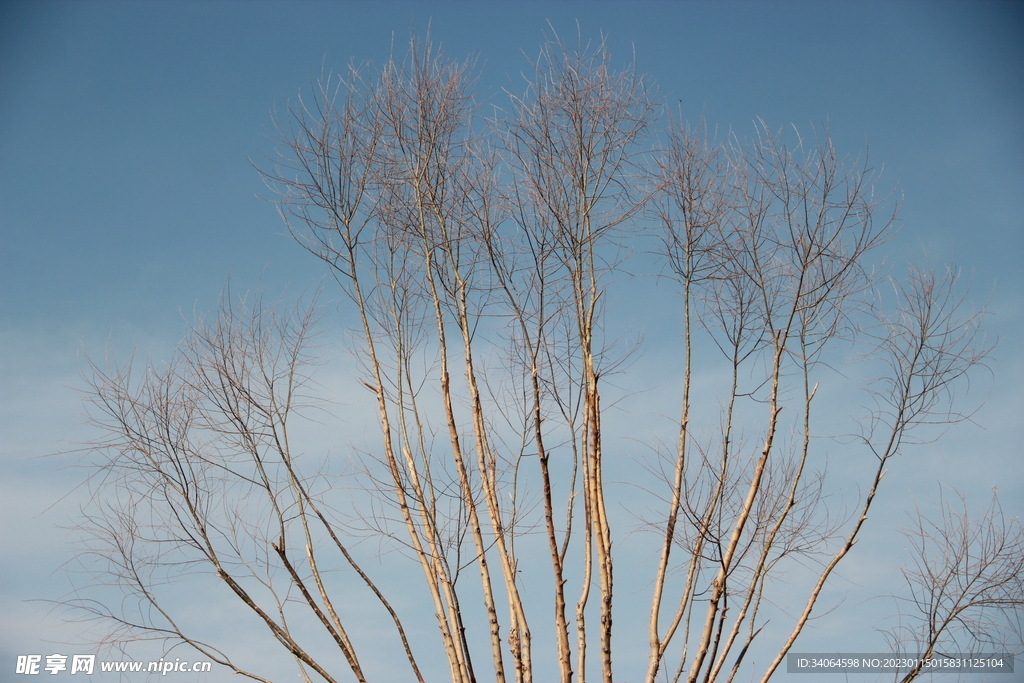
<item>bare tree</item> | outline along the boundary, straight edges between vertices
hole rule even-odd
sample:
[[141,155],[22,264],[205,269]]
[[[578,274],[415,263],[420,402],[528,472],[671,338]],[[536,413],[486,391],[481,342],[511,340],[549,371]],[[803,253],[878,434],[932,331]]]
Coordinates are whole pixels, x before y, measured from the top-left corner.
[[[1020,617],[1024,602],[1024,534],[1019,519],[1005,519],[994,491],[990,506],[979,516],[972,519],[964,495],[955,504],[940,498],[940,520],[929,520],[918,508],[912,518],[912,526],[904,530],[912,556],[912,565],[902,570],[910,592],[897,600],[910,606],[900,612],[900,625],[890,633],[893,650],[911,653],[926,660],[948,653],[971,655],[1013,653],[1024,639]],[[927,672],[928,668],[919,663],[896,680],[906,683]]]
[[[255,680],[267,680],[234,664],[228,655],[183,630],[160,596],[161,586],[190,572],[213,574],[246,605],[293,657],[306,680],[311,670],[324,680],[337,680],[294,638],[286,604],[295,600],[311,611],[339,648],[357,680],[365,680],[354,647],[329,595],[318,558],[335,551],[383,602],[404,642],[404,632],[396,614],[349,553],[312,490],[322,486],[316,471],[303,470],[290,444],[289,421],[302,406],[312,358],[309,347],[317,314],[312,306],[285,312],[265,308],[261,298],[236,303],[226,290],[220,315],[213,322],[198,321],[169,366],[163,369],[147,367],[141,380],[132,377],[132,364],[107,370],[96,367],[90,388],[93,422],[111,437],[93,446],[108,456],[91,482],[96,488],[95,506],[85,517],[90,541],[81,554],[98,559],[135,604],[116,613],[89,602],[84,607],[119,624],[112,638],[148,638],[187,643],[209,658]],[[406,646],[411,666],[420,678],[413,657]]]
[[[801,139],[792,151],[762,123],[759,137],[750,143],[711,147],[704,130],[671,129],[661,167],[665,191],[659,210],[671,272],[682,288],[685,366],[682,416],[650,623],[651,653],[647,681],[654,681],[670,642],[683,625],[684,652],[675,680],[685,673],[687,681],[733,680],[746,652],[765,625],[759,614],[771,576],[789,569],[794,556],[823,557],[816,578],[808,587],[806,602],[761,680],[769,679],[807,623],[826,582],[859,537],[886,470],[916,426],[934,421],[949,423],[959,418],[945,407],[953,385],[984,357],[976,316],[962,313],[963,301],[954,299],[955,271],[943,277],[912,271],[905,284],[896,283],[898,311],[888,316],[874,306],[876,275],[868,269],[867,255],[887,239],[896,213],[881,213],[870,166],[844,167],[826,136],[812,145]],[[828,435],[815,429],[816,399],[821,379],[839,380],[831,366],[835,346],[864,346],[886,373],[871,384],[876,407],[854,440],[877,464],[865,479],[867,490],[850,525],[830,524],[820,498],[825,471],[808,472],[815,454],[814,440]],[[695,443],[689,420],[695,327],[707,334],[730,368],[720,430]],[[663,632],[659,620],[672,552],[681,544],[683,582],[674,615]],[[735,436],[744,403],[762,407],[767,416],[745,415],[745,429],[761,422],[761,448],[751,454]],[[781,447],[776,436],[788,430],[791,440]],[[694,610],[698,602],[707,603],[703,618]],[[727,668],[728,656],[738,647],[739,653]],[[681,515],[690,528],[678,529]]]
[[[302,637],[315,627],[340,651],[353,678],[368,680],[361,660],[372,647],[356,635],[343,603],[355,581],[381,605],[417,681],[425,677],[397,609],[349,549],[367,536],[399,548],[419,569],[452,681],[614,680],[615,539],[632,530],[608,501],[617,494],[607,475],[608,409],[622,394],[605,382],[624,360],[609,341],[626,333],[607,303],[626,266],[660,268],[679,290],[681,405],[673,449],[650,446],[655,480],[637,474],[646,529],[652,530],[647,680],[732,681],[744,665],[768,681],[811,618],[823,588],[862,533],[885,473],[919,426],[959,419],[949,404],[957,384],[986,355],[976,319],[955,296],[956,274],[913,273],[883,298],[874,253],[890,236],[896,208],[875,193],[876,176],[866,160],[850,164],[839,157],[826,133],[792,146],[762,123],[754,140],[715,143],[704,128],[655,130],[659,112],[635,67],[615,68],[605,46],[571,48],[554,39],[542,46],[527,86],[488,120],[481,119],[473,62],[452,63],[428,42],[412,42],[406,58],[324,79],[309,99],[299,99],[279,123],[281,151],[265,178],[280,194],[281,213],[296,240],[327,265],[354,312],[353,338],[363,373],[352,383],[376,405],[380,440],[357,459],[359,484],[371,501],[358,510],[328,475],[331,459],[293,456],[288,427],[310,373],[313,309],[282,313],[226,300],[215,323],[199,322],[170,367],[133,379],[130,368],[96,372],[90,392],[104,433],[88,546],[105,574],[146,608],[133,613],[91,608],[125,627],[114,637],[155,637],[188,644],[241,674],[264,681],[194,635],[160,596],[159,585],[181,566],[216,577],[294,658],[304,680],[340,678]],[[864,463],[863,496],[845,499],[852,516],[828,508],[822,443],[839,444]],[[850,384],[837,367],[855,354],[880,373],[863,386],[872,402],[866,418],[834,395],[819,398],[822,383]],[[773,581],[796,567],[803,569],[802,606],[792,615],[772,604]],[[845,410],[859,431],[838,441],[836,413]],[[766,664],[746,657],[756,641],[774,653]],[[657,254],[630,252],[658,242]]]

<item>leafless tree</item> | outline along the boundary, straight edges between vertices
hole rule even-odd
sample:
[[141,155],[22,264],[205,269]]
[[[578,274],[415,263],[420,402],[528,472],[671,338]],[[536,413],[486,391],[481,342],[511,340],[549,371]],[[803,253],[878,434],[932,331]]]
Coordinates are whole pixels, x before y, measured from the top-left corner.
[[[228,290],[219,317],[210,323],[199,319],[167,368],[148,367],[137,381],[132,375],[132,363],[108,371],[95,366],[90,388],[93,422],[111,437],[93,447],[107,456],[91,482],[97,492],[92,510],[86,514],[89,544],[82,550],[83,560],[98,559],[134,604],[115,613],[89,602],[84,607],[119,624],[112,638],[148,638],[187,643],[211,659],[255,680],[267,680],[234,665],[229,656],[183,630],[160,596],[161,587],[191,572],[213,574],[257,616],[292,656],[307,681],[311,670],[324,680],[337,680],[293,636],[286,604],[296,599],[313,613],[341,651],[357,680],[365,680],[354,647],[327,591],[321,559],[327,546],[352,568],[381,601],[405,642],[403,627],[385,598],[356,564],[312,490],[319,487],[317,472],[303,468],[291,447],[288,423],[303,404],[316,310],[310,306],[286,312],[264,307],[261,297],[234,303]],[[414,671],[419,675],[410,651],[405,647]]]
[[[214,577],[243,603],[295,659],[304,680],[341,678],[302,639],[308,621],[328,635],[357,681],[367,680],[359,654],[367,652],[343,606],[351,582],[331,572],[339,566],[378,601],[417,680],[425,679],[398,610],[349,549],[369,535],[396,547],[420,569],[452,680],[613,679],[615,540],[632,529],[611,510],[607,460],[608,377],[624,358],[608,340],[622,335],[607,299],[629,267],[657,267],[679,289],[679,308],[663,307],[680,325],[681,405],[673,448],[650,447],[649,477],[629,482],[644,492],[641,516],[653,542],[647,680],[734,681],[756,640],[774,654],[751,674],[769,680],[812,616],[825,585],[861,535],[886,471],[920,426],[959,419],[950,404],[959,381],[986,356],[977,321],[956,295],[956,273],[913,272],[885,293],[875,254],[891,233],[896,208],[876,192],[872,167],[840,158],[826,133],[791,146],[761,122],[754,140],[714,142],[703,127],[656,129],[659,109],[635,67],[615,68],[603,44],[571,48],[554,39],[541,47],[526,87],[484,120],[472,62],[450,62],[426,40],[377,70],[353,67],[289,108],[280,124],[280,155],[264,176],[280,196],[281,213],[296,240],[325,263],[354,311],[353,337],[363,372],[353,383],[377,407],[379,438],[358,460],[359,513],[346,514],[346,494],[321,459],[293,455],[287,427],[312,373],[313,308],[291,313],[225,301],[215,322],[199,322],[171,365],[134,379],[129,369],[97,370],[90,392],[104,433],[87,546],[106,574],[145,608],[132,613],[92,608],[125,628],[114,635],[183,641],[242,675],[265,681],[196,637],[160,596],[159,586],[183,566]],[[852,516],[825,505],[830,485],[821,443],[839,444],[867,467],[861,497],[844,499]],[[880,374],[864,383],[870,409],[866,417],[820,386],[851,383],[837,367],[851,358]],[[795,614],[772,604],[774,581],[798,566],[807,580]],[[842,441],[836,414],[844,410],[858,431]],[[950,558],[949,581],[973,569]]]
[[[650,622],[651,655],[647,681],[654,681],[671,640],[683,626],[683,655],[675,680],[685,674],[687,681],[733,680],[746,652],[765,626],[759,615],[771,577],[792,567],[793,556],[822,557],[816,579],[808,585],[806,602],[761,680],[770,678],[807,623],[828,578],[857,541],[887,469],[917,426],[937,421],[946,424],[960,418],[947,408],[953,385],[985,357],[975,316],[963,313],[963,301],[954,298],[956,273],[911,272],[896,288],[897,310],[887,316],[874,304],[877,275],[870,270],[866,256],[886,240],[896,213],[881,214],[870,166],[844,167],[826,135],[812,145],[801,139],[792,151],[762,123],[759,137],[748,144],[709,145],[705,130],[671,129],[661,167],[665,193],[659,209],[670,268],[682,288],[685,368],[681,424]],[[870,382],[875,408],[853,439],[877,463],[864,482],[868,489],[849,525],[830,524],[820,498],[825,472],[808,472],[815,455],[814,441],[827,434],[814,428],[819,384],[826,377],[838,381],[831,359],[836,346],[862,347],[881,366],[885,374]],[[697,328],[708,336],[731,367],[720,430],[696,442],[690,428],[691,382]],[[672,554],[681,544],[683,582],[674,615],[662,631],[660,618]],[[761,422],[761,448],[751,454],[736,437],[743,404],[759,406],[767,415],[746,414],[743,423]],[[791,435],[787,445],[777,443],[783,429]],[[697,603],[707,604],[703,618],[694,611]],[[730,668],[727,659],[738,648]]]
[[[925,660],[951,653],[973,656],[992,654],[1014,654],[1024,641],[1021,612],[1024,607],[1024,533],[1019,519],[1004,517],[997,495],[994,491],[991,504],[981,515],[971,518],[966,497],[960,495],[954,504],[940,498],[940,519],[930,520],[918,508],[912,518],[912,525],[904,531],[912,556],[912,564],[902,571],[910,591],[897,599],[910,607],[900,611],[900,625],[889,634],[895,651],[911,653]],[[927,667],[918,664],[896,679],[906,683],[929,671]]]

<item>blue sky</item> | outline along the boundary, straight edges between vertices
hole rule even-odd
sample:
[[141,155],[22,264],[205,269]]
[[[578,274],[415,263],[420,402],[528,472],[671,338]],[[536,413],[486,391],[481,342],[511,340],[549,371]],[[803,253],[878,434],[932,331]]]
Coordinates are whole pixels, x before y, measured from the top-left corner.
[[925,251],[941,262],[954,258],[973,282],[974,299],[991,310],[986,329],[1000,340],[987,375],[974,385],[972,398],[990,397],[972,421],[930,447],[928,458],[894,484],[894,498],[952,477],[979,497],[998,484],[1007,514],[1024,511],[1024,419],[1024,126],[1024,9],[1020,3],[953,2],[5,2],[0,5],[0,469],[0,668],[13,667],[13,654],[60,650],[77,632],[30,598],[58,598],[68,587],[59,567],[71,549],[61,525],[75,512],[73,489],[82,471],[41,455],[72,448],[84,435],[76,392],[86,353],[101,357],[105,347],[162,357],[179,338],[192,311],[212,308],[229,272],[236,287],[303,288],[322,277],[321,267],[289,239],[254,165],[273,152],[273,113],[327,70],[343,69],[350,59],[382,63],[396,42],[401,50],[411,28],[427,28],[451,57],[479,56],[483,91],[517,87],[549,24],[560,33],[595,38],[605,31],[611,51],[624,60],[632,53],[666,100],[721,131],[749,135],[758,116],[774,128],[794,124],[804,130],[827,123],[840,153],[855,155],[865,150],[884,168],[883,185],[903,193],[902,230],[886,249],[895,261]]

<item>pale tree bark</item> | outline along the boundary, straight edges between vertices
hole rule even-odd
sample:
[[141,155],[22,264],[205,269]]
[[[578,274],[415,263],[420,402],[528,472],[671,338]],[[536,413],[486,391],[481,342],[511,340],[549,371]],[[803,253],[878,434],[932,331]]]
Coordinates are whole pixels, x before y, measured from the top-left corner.
[[[767,582],[790,555],[814,556],[839,542],[808,589],[807,601],[762,677],[770,679],[810,618],[825,583],[859,537],[886,469],[912,429],[925,420],[956,421],[957,415],[935,412],[949,387],[984,358],[985,349],[976,337],[978,317],[959,313],[951,295],[956,281],[912,276],[899,297],[903,311],[876,320],[886,334],[877,348],[874,333],[861,331],[876,308],[867,256],[887,239],[894,214],[881,212],[869,166],[844,167],[826,136],[787,150],[780,138],[763,127],[754,142],[709,145],[705,130],[673,129],[660,165],[665,198],[657,207],[672,274],[682,287],[684,359],[683,407],[676,458],[669,479],[668,509],[651,610],[648,681],[655,681],[671,642],[683,628],[683,650],[676,676],[691,681],[733,680],[751,643],[764,631],[758,616]],[[807,471],[814,452],[817,378],[827,375],[829,347],[862,342],[878,349],[875,357],[889,370],[889,387],[860,441],[877,463],[858,514],[847,530],[823,521],[820,497],[823,472]],[[717,464],[706,456],[708,445],[697,444],[696,456],[689,427],[693,321],[697,321],[732,368],[717,442],[720,454]],[[764,407],[763,434],[758,456],[744,456],[734,437],[740,402],[751,398]],[[684,554],[679,571],[684,578],[673,618],[662,627],[660,616],[668,582],[671,556],[680,540]],[[781,453],[777,437],[781,428],[795,435]],[[679,531],[679,515],[685,513],[693,529]],[[699,601],[705,603],[703,618],[694,610]],[[742,377],[754,377],[753,385],[743,386]]]
[[[693,683],[771,677],[818,609],[822,591],[865,530],[884,476],[922,427],[958,421],[954,390],[988,352],[977,323],[958,293],[955,272],[912,271],[883,296],[878,251],[892,233],[896,206],[876,192],[877,175],[867,162],[841,159],[826,133],[792,142],[760,122],[754,139],[714,141],[706,126],[657,128],[658,108],[636,66],[616,67],[604,43],[571,47],[556,38],[543,44],[522,92],[485,121],[473,62],[452,62],[428,41],[413,40],[405,57],[325,78],[278,121],[281,152],[265,175],[294,239],[324,263],[347,300],[352,346],[362,370],[351,384],[372,403],[376,423],[371,443],[318,459],[293,455],[292,426],[313,369],[314,307],[276,310],[226,299],[215,322],[198,322],[170,366],[133,377],[129,367],[96,372],[90,393],[102,431],[95,503],[84,526],[101,573],[144,606],[146,613],[90,608],[122,625],[115,637],[154,637],[187,644],[243,676],[266,681],[194,635],[161,595],[161,584],[182,565],[217,580],[291,656],[306,681],[369,680],[369,660],[383,651],[357,629],[349,598],[357,588],[376,601],[416,681],[427,679],[415,652],[435,646],[453,682],[615,679],[617,544],[637,517],[652,531],[644,587],[650,591],[646,669],[629,675]],[[617,284],[637,272],[664,276],[679,297],[662,307],[678,324],[679,376],[679,405],[668,448],[656,451],[653,480],[631,470],[624,476],[645,494],[633,510],[612,483],[611,439],[643,440],[643,433],[618,434],[609,409],[622,394],[606,379],[624,360],[607,341],[631,334],[612,309]],[[917,527],[922,560],[907,577],[927,628],[915,637],[930,651],[978,610],[1014,611],[995,588],[1019,585],[1020,531],[993,510],[984,523]],[[849,519],[829,508],[823,443],[839,444],[834,413],[851,409],[822,388],[851,383],[840,368],[852,352],[879,372],[865,387],[873,406],[868,416],[848,415],[861,430],[841,443],[850,457],[868,462]],[[379,587],[354,546],[369,539],[411,566],[437,629],[432,642],[409,637],[398,597]],[[796,566],[804,572],[793,614],[773,603],[772,587]],[[334,461],[354,462],[355,496],[325,483]],[[974,554],[967,528],[983,531],[982,564],[958,563],[955,548]],[[948,601],[948,588],[974,575],[988,589]],[[938,565],[929,549],[939,540],[950,545]],[[303,638],[314,629],[331,653]],[[325,662],[344,661],[340,674]]]
[[[573,51],[556,41],[546,44],[535,62],[536,75],[525,97],[514,98],[514,119],[505,143],[515,165],[514,216],[529,243],[534,263],[530,271],[543,288],[530,315],[538,324],[535,334],[524,325],[523,336],[531,362],[535,438],[544,481],[545,521],[555,579],[555,621],[561,680],[568,681],[572,675],[563,573],[564,549],[560,554],[553,522],[548,463],[542,440],[542,421],[537,362],[540,345],[550,344],[571,349],[556,372],[570,383],[569,396],[559,389],[555,399],[569,417],[574,453],[580,460],[583,508],[583,575],[575,612],[578,679],[585,680],[587,643],[586,614],[596,564],[600,594],[599,658],[603,680],[612,680],[611,654],[613,581],[612,536],[605,500],[599,378],[602,352],[594,336],[601,323],[602,266],[621,230],[646,202],[645,181],[637,175],[637,144],[652,123],[653,110],[642,79],[631,69],[613,71],[604,44],[591,51]],[[567,319],[558,328],[569,337],[563,341],[553,338],[544,307]],[[521,321],[525,311],[513,302],[513,311]]]

